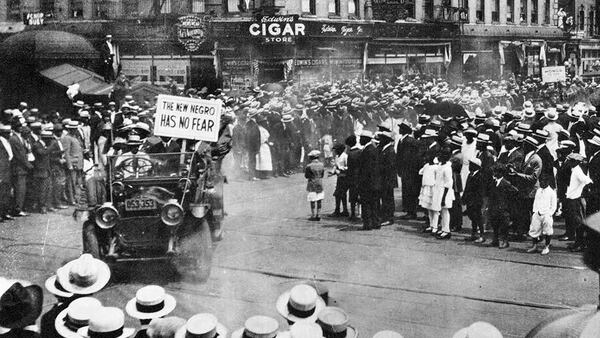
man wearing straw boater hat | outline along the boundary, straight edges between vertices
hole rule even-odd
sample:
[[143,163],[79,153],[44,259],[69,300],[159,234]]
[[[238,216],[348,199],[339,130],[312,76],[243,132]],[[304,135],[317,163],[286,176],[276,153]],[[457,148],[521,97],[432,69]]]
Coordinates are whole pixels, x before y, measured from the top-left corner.
[[53,324],[56,335],[43,337],[53,337],[76,338],[80,337],[77,332],[79,329],[88,325],[90,319],[102,306],[101,302],[97,299],[92,297],[83,297],[74,300],[64,309],[57,315]]
[[311,286],[304,284],[300,284],[295,286],[278,297],[276,304],[276,308],[280,315],[286,319],[289,323],[293,323],[303,321],[314,322],[316,319],[319,313],[325,306],[325,301],[318,295],[316,290]]
[[[278,321],[273,318],[267,316],[257,315],[258,316],[253,316],[247,319],[244,324],[244,327],[239,329],[235,331],[231,334],[231,338],[243,338],[247,337],[260,338],[270,338],[283,337],[279,331],[279,325]],[[177,336],[177,338],[182,338],[185,336]],[[208,337],[202,337],[205,338],[210,338]]]
[[207,313],[200,313],[193,316],[175,333],[174,338],[184,338],[193,337],[206,338],[227,337],[228,330],[223,326],[213,314]]
[[48,292],[55,296],[57,301],[50,310],[43,314],[41,318],[41,333],[43,337],[60,337],[60,336],[55,327],[55,322],[58,315],[64,310],[66,310],[70,303],[78,297],[75,294],[68,292],[62,287],[57,278],[56,273],[45,280],[45,287]]
[[77,334],[81,337],[86,338],[104,338],[108,337],[113,338],[123,338],[132,337],[136,329],[125,327],[124,314],[121,309],[114,307],[100,307],[89,317],[88,325],[77,330]]
[[142,328],[136,335],[136,337],[147,337],[147,331],[148,325],[152,319],[164,317],[171,313],[176,308],[176,299],[171,295],[166,293],[164,289],[157,285],[151,285],[140,288],[136,293],[136,296],[128,302],[125,309],[128,315],[141,321]]

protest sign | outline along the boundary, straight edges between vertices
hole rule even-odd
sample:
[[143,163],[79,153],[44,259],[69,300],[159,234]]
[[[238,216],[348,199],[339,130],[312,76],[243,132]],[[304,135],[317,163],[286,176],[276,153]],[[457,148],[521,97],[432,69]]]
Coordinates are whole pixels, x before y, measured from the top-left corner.
[[542,67],[542,81],[546,83],[549,83],[566,81],[566,71],[565,66],[551,66],[547,67]]
[[213,142],[217,141],[220,126],[221,108],[221,102],[184,97],[165,95],[159,95],[157,100],[156,111],[154,122],[154,135]]

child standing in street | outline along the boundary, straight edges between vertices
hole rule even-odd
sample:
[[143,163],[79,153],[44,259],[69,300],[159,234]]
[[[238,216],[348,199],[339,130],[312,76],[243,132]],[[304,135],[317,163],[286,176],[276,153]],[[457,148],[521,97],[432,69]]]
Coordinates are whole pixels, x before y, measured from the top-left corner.
[[309,162],[305,169],[305,178],[308,180],[307,185],[307,190],[308,194],[307,199],[310,203],[311,213],[310,221],[320,221],[319,212],[320,214],[322,200],[324,199],[324,194],[322,182],[324,175],[324,165],[319,159],[320,153],[318,150],[309,151],[308,158]]
[[544,236],[545,244],[541,254],[546,256],[549,252],[549,248],[553,231],[553,215],[556,210],[557,204],[557,196],[555,190],[549,186],[549,179],[542,176],[539,181],[540,187],[537,189],[533,205],[533,214],[531,220],[529,232],[529,236],[532,237],[532,247],[526,251],[529,253],[533,253],[538,251],[538,242],[542,241],[542,236]]
[[435,156],[432,151],[428,151],[426,155],[427,157],[427,162],[419,172],[422,177],[421,189],[418,200],[420,206],[427,210],[428,214],[429,226],[422,231],[425,233],[433,233],[437,232],[438,222],[437,212],[432,209],[433,195],[434,187],[436,180],[436,173],[438,165],[435,162]]
[[[333,148],[335,155],[335,164],[333,169],[329,172],[329,176],[337,175],[336,187],[334,192],[335,202],[335,209],[331,217],[348,217],[349,215],[347,207],[347,194],[349,187],[347,174],[348,168],[348,156],[346,152],[346,146],[343,144],[336,144]],[[340,205],[342,209],[340,213]]]

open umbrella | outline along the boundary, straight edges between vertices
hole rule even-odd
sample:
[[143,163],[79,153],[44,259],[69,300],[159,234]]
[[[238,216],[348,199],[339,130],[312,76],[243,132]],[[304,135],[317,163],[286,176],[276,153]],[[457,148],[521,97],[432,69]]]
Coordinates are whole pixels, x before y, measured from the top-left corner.
[[463,106],[455,103],[449,102],[442,102],[440,103],[433,103],[425,105],[425,113],[431,116],[437,115],[442,118],[457,117],[469,117]]

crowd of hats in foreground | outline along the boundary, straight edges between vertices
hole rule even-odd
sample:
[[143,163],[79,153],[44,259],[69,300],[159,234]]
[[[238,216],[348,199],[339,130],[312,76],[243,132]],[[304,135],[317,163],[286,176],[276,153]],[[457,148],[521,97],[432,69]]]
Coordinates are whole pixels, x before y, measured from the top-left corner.
[[[107,285],[111,273],[107,264],[86,253],[57,269],[56,274],[46,280],[45,288],[59,300],[54,307],[41,317],[41,335],[34,323],[42,313],[43,288],[23,281],[0,279],[0,326],[13,337],[67,337],[112,338],[141,337],[214,338],[357,338],[359,334],[351,322],[347,313],[339,307],[328,306],[328,290],[324,285],[313,281],[297,285],[279,296],[275,304],[277,311],[289,324],[289,329],[281,328],[277,319],[268,316],[255,315],[248,318],[243,326],[230,334],[213,313],[198,313],[186,320],[178,317],[170,316],[176,308],[176,299],[157,284],[141,287],[127,303],[124,310],[103,304],[92,295]],[[453,337],[503,337],[492,324],[477,322],[456,332]],[[385,330],[376,333],[373,338],[402,338],[401,333]],[[139,329],[125,327],[125,312],[131,317],[139,320],[141,325]]]

